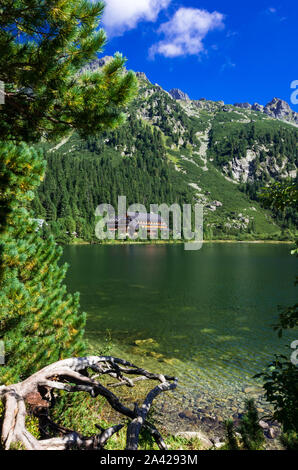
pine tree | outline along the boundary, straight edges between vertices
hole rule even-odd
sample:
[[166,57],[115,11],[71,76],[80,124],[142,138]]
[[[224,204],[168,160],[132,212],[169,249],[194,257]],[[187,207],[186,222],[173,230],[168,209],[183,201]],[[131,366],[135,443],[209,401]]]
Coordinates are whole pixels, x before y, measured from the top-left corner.
[[75,131],[87,135],[118,126],[124,119],[122,109],[136,91],[136,79],[133,73],[125,73],[123,68],[125,61],[120,54],[100,71],[82,73],[81,68],[95,58],[105,42],[105,33],[97,27],[103,10],[103,2],[82,0],[2,0],[0,8],[0,78],[5,84],[5,104],[1,106],[0,123],[0,237],[1,271],[0,338],[5,343],[6,366],[0,368],[0,382],[8,383],[19,380],[43,366],[60,358],[82,354],[84,350],[83,335],[85,315],[79,312],[79,296],[68,294],[63,283],[67,266],[59,266],[61,251],[51,237],[44,241],[29,208],[36,188],[44,178],[45,166],[43,155],[28,145],[41,139],[60,139]]
[[[136,76],[131,72],[124,73],[125,59],[119,53],[99,71],[84,71],[84,67],[101,52],[106,39],[105,32],[98,27],[104,6],[102,1],[73,0],[2,0],[0,7],[0,79],[4,84],[4,94],[5,104],[1,105],[0,124],[1,141],[14,141],[36,142],[42,139],[57,139],[76,131],[85,136],[116,127],[124,121],[125,117],[122,110],[134,95],[137,88]],[[0,199],[0,231],[4,229],[6,216],[10,209],[9,201]],[[4,191],[8,182],[0,174],[0,193]]]
[[227,450],[239,450],[239,446],[235,433],[236,432],[234,428],[233,420],[228,420],[225,422],[226,434],[226,446]]
[[251,399],[246,401],[245,408],[245,412],[240,424],[239,431],[241,435],[244,448],[248,450],[261,450],[263,447],[265,441],[263,431],[259,424],[259,419],[257,410],[253,399]]
[[38,225],[26,207],[34,195],[33,191],[43,176],[45,167],[42,155],[35,152],[25,144],[16,145],[8,143],[0,145],[1,154],[11,180],[16,180],[19,184],[15,191],[13,207],[8,219],[8,226],[1,239],[4,249],[4,268],[0,301],[0,331],[5,343],[6,365],[0,369],[2,383],[9,383],[19,380],[52,361],[83,353],[84,349],[83,337],[85,318],[85,314],[79,313],[79,296],[67,294],[63,281],[67,267],[58,265],[62,249],[56,246],[52,236],[45,241],[40,237]]
[[[262,450],[264,447],[265,440],[262,428],[260,427],[258,413],[253,399],[251,399],[246,401],[245,406],[245,412],[241,418],[240,425],[239,427],[235,429],[232,419],[225,422],[226,432],[226,444],[225,448],[228,450]],[[238,433],[238,437],[236,437],[236,432]]]
[[5,83],[5,105],[1,109],[0,132],[2,140],[15,139],[26,141],[37,141],[42,137],[61,137],[75,128],[83,135],[89,135],[107,128],[113,128],[123,121],[124,117],[119,108],[126,104],[134,94],[136,87],[136,79],[133,73],[123,73],[124,58],[119,54],[100,71],[80,73],[85,65],[97,57],[97,53],[101,51],[106,39],[104,31],[98,28],[100,19],[104,6],[102,1],[74,0],[2,0],[0,10],[0,79]]

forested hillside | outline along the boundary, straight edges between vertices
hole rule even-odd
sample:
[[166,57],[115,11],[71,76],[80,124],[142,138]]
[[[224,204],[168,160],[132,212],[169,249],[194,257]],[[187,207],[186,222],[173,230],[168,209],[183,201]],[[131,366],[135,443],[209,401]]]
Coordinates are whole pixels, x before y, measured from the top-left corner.
[[193,192],[177,174],[173,166],[169,164],[166,155],[166,148],[160,131],[133,117],[129,117],[125,125],[116,131],[108,132],[97,138],[92,138],[85,140],[74,137],[57,150],[45,149],[48,166],[45,180],[34,203],[35,214],[46,221],[48,226],[44,227],[46,231],[51,231],[59,241],[65,241],[75,232],[78,237],[90,240],[94,238],[95,209],[99,203],[111,203],[116,209],[118,196],[124,194],[127,198],[127,204],[142,203],[148,206],[152,203],[177,202],[182,204],[186,201],[194,201]]
[[74,239],[94,240],[95,210],[99,203],[112,203],[116,208],[118,195],[126,195],[128,204],[141,202],[149,209],[149,205],[155,203],[190,203],[201,202],[204,206],[205,238],[276,239],[290,239],[297,228],[297,212],[293,209],[281,213],[271,212],[261,207],[258,194],[262,187],[276,180],[296,178],[297,162],[297,142],[298,130],[296,126],[270,117],[257,111],[205,100],[176,100],[159,86],[151,84],[144,74],[138,72],[139,88],[138,96],[127,109],[127,121],[122,127],[85,140],[73,135],[69,140],[54,144],[41,145],[48,165],[45,179],[34,202],[35,217],[45,220],[43,227],[45,235],[51,231],[59,242],[68,242]]

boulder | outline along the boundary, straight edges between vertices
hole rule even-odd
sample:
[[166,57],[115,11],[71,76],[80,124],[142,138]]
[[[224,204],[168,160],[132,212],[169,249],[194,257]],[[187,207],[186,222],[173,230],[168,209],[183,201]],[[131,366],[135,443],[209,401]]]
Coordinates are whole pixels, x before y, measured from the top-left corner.
[[216,200],[212,202],[212,205],[215,205],[217,207],[222,207],[223,203],[222,205],[222,202]]
[[222,448],[225,444],[225,442],[218,442],[216,443],[215,444],[215,448],[218,449]]
[[268,423],[264,422],[266,421],[261,420],[260,419],[259,424],[262,429],[268,429],[269,427]]
[[278,433],[278,429],[272,427],[268,427],[267,431],[266,429],[265,431],[266,437],[270,439],[275,439],[277,437]]
[[192,439],[196,439],[200,440],[201,443],[203,448],[206,449],[213,447],[213,443],[212,442],[203,432],[199,431],[190,431],[188,432],[178,432],[175,436],[191,440]]

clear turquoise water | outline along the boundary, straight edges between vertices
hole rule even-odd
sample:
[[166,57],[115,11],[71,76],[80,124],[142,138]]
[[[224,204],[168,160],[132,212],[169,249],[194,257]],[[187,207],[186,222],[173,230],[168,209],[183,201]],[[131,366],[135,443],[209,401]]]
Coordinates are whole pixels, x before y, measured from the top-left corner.
[[[163,370],[178,375],[180,380],[179,395],[186,401],[195,395],[204,393],[216,400],[233,395],[236,401],[242,401],[241,394],[245,386],[255,383],[252,377],[278,352],[290,353],[285,348],[297,336],[297,332],[291,332],[280,340],[270,326],[277,318],[277,305],[289,305],[297,301],[294,281],[297,270],[297,259],[289,255],[290,245],[256,244],[215,244],[205,244],[200,251],[184,251],[183,245],[71,246],[64,248],[64,259],[71,265],[66,282],[71,290],[81,292],[81,307],[88,314],[87,337],[101,349],[109,329],[113,345],[112,353],[130,359],[155,371]],[[134,340],[149,340],[137,346]]]

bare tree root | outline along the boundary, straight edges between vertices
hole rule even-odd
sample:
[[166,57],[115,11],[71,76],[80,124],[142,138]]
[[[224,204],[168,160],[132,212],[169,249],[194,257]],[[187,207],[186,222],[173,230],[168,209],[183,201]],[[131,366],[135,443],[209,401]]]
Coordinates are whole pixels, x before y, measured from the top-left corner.
[[[126,450],[138,450],[139,437],[142,427],[146,428],[160,449],[166,449],[166,445],[157,429],[150,423],[146,419],[153,401],[160,393],[175,389],[177,385],[177,378],[151,373],[124,360],[107,356],[90,356],[82,358],[72,358],[56,362],[42,369],[22,382],[7,386],[0,386],[0,399],[4,402],[5,410],[2,431],[2,440],[4,447],[8,450],[12,444],[20,443],[29,450],[103,449],[109,439],[122,428],[124,424],[119,424],[107,429],[96,426],[101,432],[89,437],[84,437],[79,433],[54,423],[48,416],[48,409],[53,399],[53,390],[62,390],[68,392],[87,392],[94,398],[100,395],[105,398],[114,410],[130,419],[127,429],[126,444]],[[118,386],[134,387],[136,382],[142,380],[151,380],[160,382],[147,395],[141,407],[136,405],[133,410],[122,404],[117,396],[108,389]],[[42,432],[42,437],[39,441],[26,429],[25,420],[27,413],[26,403],[34,406],[40,419],[40,428]],[[104,375],[108,375],[117,381],[106,387],[99,382],[98,378]],[[88,372],[95,373],[91,378]],[[58,437],[49,437],[55,433]],[[52,434],[48,434],[51,428]]]

